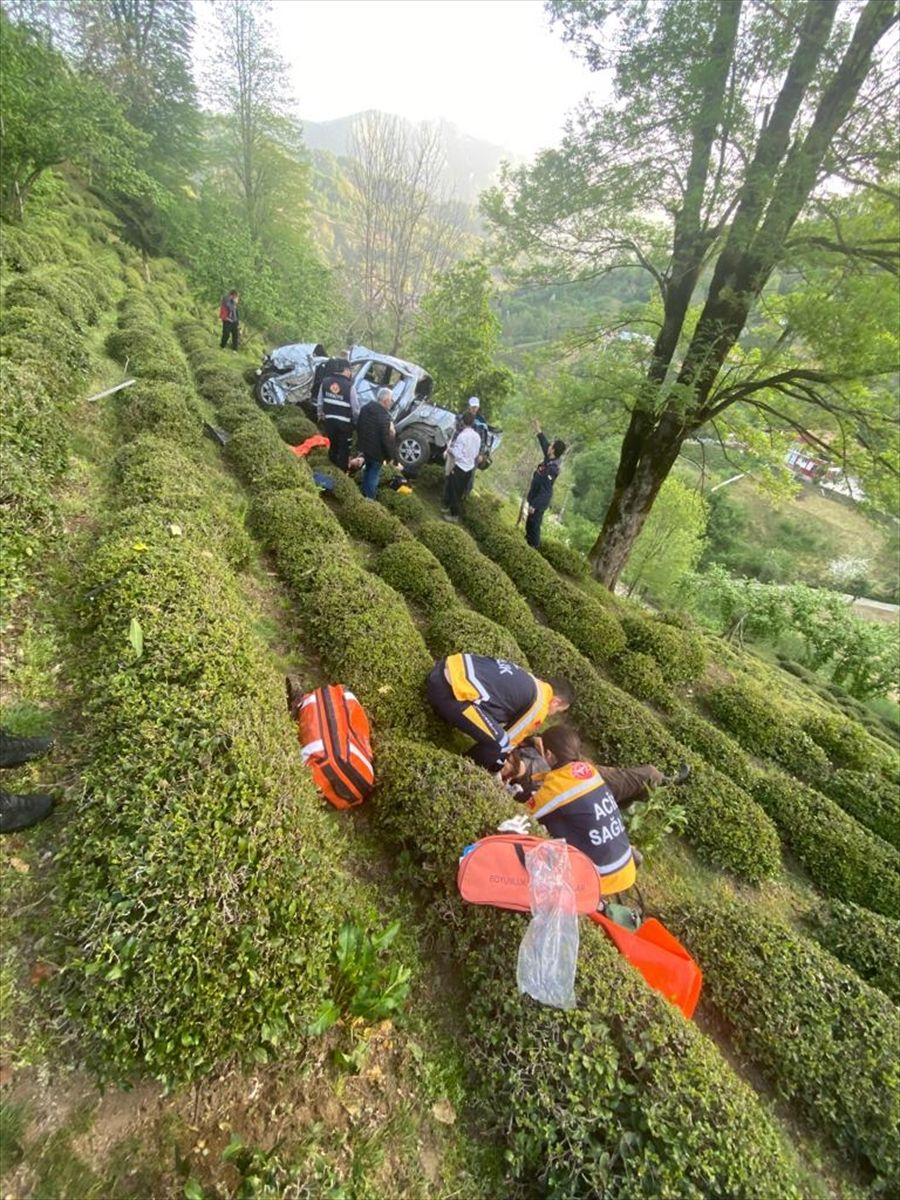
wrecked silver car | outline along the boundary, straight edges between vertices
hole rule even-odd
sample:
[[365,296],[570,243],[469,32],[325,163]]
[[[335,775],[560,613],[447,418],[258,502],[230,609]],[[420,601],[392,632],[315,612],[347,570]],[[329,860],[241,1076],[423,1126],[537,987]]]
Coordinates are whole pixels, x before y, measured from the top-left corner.
[[[431,402],[433,379],[418,365],[356,345],[352,347],[346,357],[352,367],[352,380],[361,405],[374,399],[379,388],[389,387],[394,395],[390,411],[397,434],[397,455],[404,468],[417,468],[433,461],[439,461],[455,429],[456,414]],[[279,347],[266,355],[254,381],[254,395],[264,409],[291,404],[299,405],[312,419],[316,419],[316,397],[331,360],[322,345],[317,343],[299,343]],[[488,465],[501,440],[500,431],[486,425],[481,431],[484,447],[483,466]]]

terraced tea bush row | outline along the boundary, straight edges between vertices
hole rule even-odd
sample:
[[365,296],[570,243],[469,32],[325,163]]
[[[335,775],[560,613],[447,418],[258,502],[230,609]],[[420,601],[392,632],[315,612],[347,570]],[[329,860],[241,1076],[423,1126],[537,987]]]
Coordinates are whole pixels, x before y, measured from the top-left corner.
[[631,695],[640,700],[653,704],[657,707],[666,710],[672,708],[676,703],[674,693],[666,681],[656,659],[647,654],[637,651],[625,650],[613,657],[607,665],[607,669],[615,682]]
[[900,791],[895,781],[887,781],[883,776],[870,771],[859,771],[838,769],[819,783],[819,789],[859,822],[889,843],[896,849],[900,850]]
[[472,537],[464,529],[439,521],[424,522],[418,531],[417,537],[439,560],[454,584],[479,612],[506,628],[515,638],[521,628],[530,626],[535,622],[531,611],[506,573],[482,553]]
[[856,905],[833,901],[828,905],[817,909],[811,918],[810,930],[813,937],[827,950],[852,970],[862,979],[885,994],[895,1005],[900,1005],[900,922],[871,912]]
[[492,510],[481,497],[471,496],[468,501],[466,519],[489,557],[505,571],[521,594],[540,608],[551,626],[566,637],[595,664],[600,666],[625,649],[625,636],[618,620],[598,599],[581,591],[576,584],[560,577],[550,564],[520,538],[499,524]]
[[833,801],[811,788],[776,772],[758,772],[750,792],[776,824],[785,843],[824,894],[840,900],[852,902],[892,918],[900,918],[900,852],[862,826]]
[[[12,253],[15,269],[27,271],[29,266],[56,260],[56,266],[37,275],[25,273],[5,286],[0,330],[0,476],[3,482],[0,504],[0,593],[9,602],[42,541],[54,533],[56,513],[52,490],[67,464],[72,405],[88,375],[87,329],[99,319],[119,286],[116,260],[98,252],[92,272],[64,260],[80,251],[84,240],[76,236],[65,247],[60,239],[3,228],[3,255],[7,264]],[[16,258],[16,249],[33,243],[35,257]]]
[[655,660],[666,682],[673,685],[686,684],[702,678],[706,665],[707,657],[704,645],[698,633],[680,627],[657,617],[628,615],[621,618],[622,627],[630,650],[647,654]]
[[[297,770],[295,746],[283,710],[283,686],[251,631],[253,619],[214,544],[192,520],[205,495],[214,501],[215,483],[189,454],[144,435],[141,442],[118,452],[112,503],[120,509],[85,569],[80,600],[79,694],[85,712],[83,794],[77,813],[77,835],[58,854],[66,969],[61,981],[92,1058],[106,1075],[124,1076],[141,1069],[169,1082],[192,1078],[229,1059],[248,1065],[299,1047],[328,982],[333,937],[347,908],[359,901],[353,881],[343,875],[341,837],[322,810],[308,776]],[[179,535],[158,516],[177,518]],[[180,488],[186,499],[180,510],[173,500]]]
[[760,686],[748,680],[740,680],[710,688],[703,696],[703,704],[717,721],[729,731],[746,750],[760,757],[771,759],[799,778],[813,782],[826,774],[829,764],[825,753]]
[[900,1133],[900,1065],[896,1053],[897,1011],[884,995],[864,983],[831,956],[769,914],[761,915],[742,902],[724,899],[718,902],[665,908],[664,918],[703,964],[708,996],[731,1027],[738,1045],[762,1067],[783,1099],[798,1107],[841,1148],[866,1160],[882,1179],[884,1196],[900,1189],[900,1171],[896,1152]]
[[422,876],[453,913],[453,943],[469,997],[467,1020],[472,1053],[478,1057],[480,1078],[491,1082],[482,1092],[483,1119],[489,1130],[508,1139],[507,1159],[513,1182],[539,1188],[541,1195],[572,1198],[596,1195],[613,1198],[730,1196],[761,1200],[800,1195],[791,1164],[755,1094],[730,1071],[712,1043],[639,979],[591,925],[582,926],[577,985],[578,1009],[568,1013],[539,1006],[517,995],[513,979],[517,948],[525,923],[513,914],[469,908],[461,912],[455,894],[456,858],[463,846],[490,830],[509,805],[477,768],[457,757],[394,735],[384,738],[379,762],[380,782],[371,804],[382,832],[427,867]]

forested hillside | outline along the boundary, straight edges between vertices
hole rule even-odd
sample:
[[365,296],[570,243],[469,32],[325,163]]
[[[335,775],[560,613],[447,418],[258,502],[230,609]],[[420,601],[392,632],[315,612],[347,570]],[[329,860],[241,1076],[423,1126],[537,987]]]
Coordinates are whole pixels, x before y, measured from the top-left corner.
[[[107,53],[115,6],[77,5],[48,41],[40,5],[9,7],[3,18],[5,189],[0,228],[1,727],[15,736],[52,735],[50,753],[3,772],[4,794],[52,796],[52,815],[0,842],[4,936],[0,963],[0,1165],[3,1195],[38,1198],[533,1200],[886,1200],[900,1192],[900,757],[898,753],[896,621],[866,622],[853,616],[842,593],[890,589],[897,517],[889,498],[892,346],[880,283],[871,254],[857,275],[777,277],[728,368],[747,385],[779,304],[790,310],[797,370],[838,372],[835,360],[808,365],[832,298],[858,300],[853,326],[830,325],[833,348],[856,329],[865,371],[831,385],[868,412],[876,462],[863,470],[874,516],[847,504],[832,526],[812,506],[838,503],[788,485],[781,461],[794,427],[732,411],[736,433],[686,438],[614,590],[597,581],[590,550],[622,480],[620,454],[635,414],[659,307],[630,269],[556,288],[521,247],[472,256],[476,232],[437,191],[404,260],[386,224],[368,245],[353,241],[350,214],[363,204],[366,154],[398,130],[376,113],[353,157],[328,164],[328,195],[309,192],[316,173],[268,94],[254,146],[297,204],[288,214],[265,169],[242,177],[231,115],[198,107],[188,78],[189,8],[173,1],[155,33],[175,57]],[[424,682],[436,658],[459,651],[499,656],[575,686],[570,718],[593,762],[691,770],[686,784],[658,789],[625,816],[644,861],[629,903],[657,916],[701,964],[705,986],[693,1021],[653,990],[591,922],[581,922],[574,1009],[544,1007],[518,991],[515,966],[528,915],[462,903],[455,883],[461,852],[519,809],[427,704]],[[402,493],[383,482],[374,503],[319,450],[291,452],[317,429],[295,406],[263,411],[248,382],[264,348],[314,331],[334,347],[363,333],[426,362],[450,408],[477,392],[505,438],[455,524],[441,519],[443,467],[428,465]],[[337,812],[316,793],[285,706],[285,673],[310,686],[340,681],[360,699],[371,719],[377,788],[358,810]],[[539,551],[522,538],[520,500],[537,458],[529,417],[571,438]],[[124,106],[141,64],[165,65],[173,111]],[[218,300],[233,285],[243,293],[240,350],[219,346]],[[520,218],[544,181],[520,175],[505,201]],[[264,11],[243,1],[230,7],[235,36]],[[406,143],[407,163],[433,161],[427,134]],[[371,214],[386,214],[392,192],[373,189]],[[715,32],[724,6],[696,6]],[[684,37],[679,4],[662,7]]]

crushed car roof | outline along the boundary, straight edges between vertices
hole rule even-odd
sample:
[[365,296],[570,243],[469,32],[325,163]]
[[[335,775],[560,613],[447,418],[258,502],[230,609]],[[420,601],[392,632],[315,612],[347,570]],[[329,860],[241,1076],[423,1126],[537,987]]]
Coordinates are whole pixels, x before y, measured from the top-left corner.
[[350,349],[349,356],[351,364],[363,361],[375,361],[392,367],[404,374],[416,380],[430,377],[429,373],[416,364],[388,355],[375,351],[360,345],[355,345]]

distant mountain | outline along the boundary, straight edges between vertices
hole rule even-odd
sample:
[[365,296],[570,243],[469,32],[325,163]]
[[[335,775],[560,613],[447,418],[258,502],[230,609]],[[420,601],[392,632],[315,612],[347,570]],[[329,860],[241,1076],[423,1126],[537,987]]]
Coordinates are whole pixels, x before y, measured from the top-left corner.
[[[479,193],[495,181],[500,163],[503,159],[514,161],[516,157],[504,148],[465,134],[449,122],[443,120],[439,123],[447,165],[446,183],[459,199],[471,204],[476,204]],[[354,124],[364,117],[366,113],[356,113],[324,122],[303,121],[303,134],[306,145],[312,151],[326,151],[338,157],[346,157]],[[404,121],[411,128],[415,127],[412,121]]]

